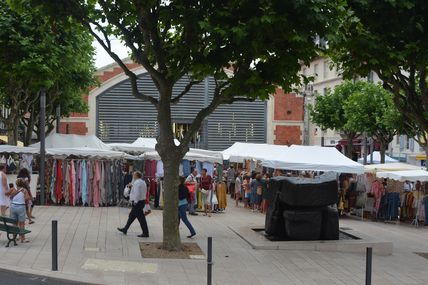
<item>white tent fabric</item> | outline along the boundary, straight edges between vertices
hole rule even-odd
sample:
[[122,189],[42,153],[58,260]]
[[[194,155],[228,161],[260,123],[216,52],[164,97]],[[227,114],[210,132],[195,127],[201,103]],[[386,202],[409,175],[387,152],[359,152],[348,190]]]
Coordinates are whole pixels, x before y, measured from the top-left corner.
[[236,142],[230,147],[222,152],[224,159],[233,162],[241,163],[248,159],[257,160],[265,160],[267,155],[274,157],[286,151],[289,147],[282,145],[261,144],[251,143],[246,143]]
[[31,147],[23,147],[8,145],[0,145],[0,153],[7,153],[26,154],[35,154],[39,153],[39,150],[35,148]]
[[364,167],[364,171],[367,172],[372,173],[390,171],[396,171],[415,170],[419,170],[422,168],[417,166],[404,163],[390,163],[386,164],[381,164],[365,165]]
[[[381,158],[380,152],[378,151],[374,151],[373,154],[373,164],[380,164]],[[394,163],[398,162],[397,160],[386,155],[385,156],[385,163]],[[367,158],[367,163],[370,163],[371,161],[371,155],[368,155]],[[363,163],[364,162],[364,158],[359,158],[358,161],[359,163]]]
[[[117,151],[122,151],[135,154],[142,154],[146,152],[150,152],[155,151],[155,147],[157,143],[157,142],[156,138],[140,138],[142,137],[138,138],[133,142],[129,144],[125,143],[114,143],[108,144],[108,146]],[[179,141],[175,139],[174,141],[177,146],[181,143]]]
[[[213,163],[217,162],[218,163],[222,163],[223,161],[222,157],[216,156],[211,156],[206,154],[194,152],[191,149],[185,156],[183,159],[191,160],[192,161],[209,162]],[[140,156],[144,158],[144,159],[153,160],[161,160],[160,156],[159,155],[156,151],[152,151],[150,152],[146,152]]]
[[422,170],[409,170],[405,171],[398,171],[378,172],[377,171],[376,176],[382,178],[387,178],[400,181],[407,181],[405,180],[416,182],[416,181],[427,182],[428,180],[428,171]]
[[[135,159],[135,158],[123,152],[113,151],[110,147],[95,136],[91,135],[86,136],[70,134],[59,134],[55,133],[50,135],[46,138],[46,154],[56,157],[76,156],[81,157],[101,158],[110,159]],[[40,143],[35,143],[29,147],[40,149]]]
[[[85,135],[63,134],[59,134],[55,133],[46,137],[45,144],[46,148],[80,148],[82,147],[103,150],[111,150],[111,148],[94,135],[90,135],[84,136]],[[29,147],[40,148],[40,143],[35,143]]]
[[331,171],[341,173],[353,173],[360,174],[364,172],[364,166],[346,157],[335,148],[328,147],[292,145],[287,150],[277,154],[268,153],[266,159],[262,161],[263,166],[277,169],[296,170]]

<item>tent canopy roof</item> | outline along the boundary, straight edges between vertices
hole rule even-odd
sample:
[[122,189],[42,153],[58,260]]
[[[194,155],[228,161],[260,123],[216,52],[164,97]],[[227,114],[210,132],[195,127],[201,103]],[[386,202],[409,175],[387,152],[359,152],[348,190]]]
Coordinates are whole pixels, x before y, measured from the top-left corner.
[[428,181],[428,171],[422,170],[407,170],[405,171],[393,171],[377,172],[376,176],[382,178],[387,178],[396,180],[401,181],[407,181],[405,180],[416,182],[414,181],[419,181],[424,182]]
[[24,147],[8,145],[0,145],[0,153],[7,153],[26,154],[38,154],[39,152],[39,150],[35,148],[31,147]]
[[[102,150],[106,150],[110,151],[112,149],[108,145],[101,141],[100,139],[93,135],[87,135],[61,134],[54,133],[46,137],[45,144],[45,148],[79,148],[83,147]],[[40,148],[40,143],[35,143],[37,144],[30,145],[30,147]]]
[[310,146],[292,145],[287,150],[277,154],[271,153],[267,154],[267,159],[263,160],[263,166],[277,169],[296,170],[331,171],[341,173],[355,173],[360,174],[364,172],[364,166],[346,157],[335,148],[330,147]]
[[[380,152],[378,151],[374,151],[373,154],[373,164],[380,164],[381,158]],[[398,162],[397,160],[386,155],[385,156],[385,163],[393,163]],[[367,162],[369,163],[371,160],[371,154],[367,155]],[[364,159],[365,158],[359,158],[358,161],[359,163],[363,163]]]
[[283,145],[260,144],[254,143],[247,143],[237,142],[233,144],[233,145],[222,152],[223,156],[225,160],[229,160],[231,162],[236,162],[241,163],[248,159],[258,160],[262,160],[266,158],[266,156],[270,154],[274,156],[283,152],[289,148]]

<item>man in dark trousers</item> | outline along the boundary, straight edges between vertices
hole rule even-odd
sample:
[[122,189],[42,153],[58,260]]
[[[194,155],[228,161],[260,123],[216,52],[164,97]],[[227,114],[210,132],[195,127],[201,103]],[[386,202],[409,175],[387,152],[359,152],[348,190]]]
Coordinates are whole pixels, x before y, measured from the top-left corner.
[[145,201],[147,192],[147,186],[144,180],[142,180],[142,172],[136,171],[133,176],[134,180],[131,185],[128,185],[128,187],[131,187],[130,196],[130,200],[132,207],[127,223],[124,228],[118,228],[119,231],[126,235],[129,228],[136,218],[137,218],[140,224],[142,230],[142,234],[137,237],[149,237],[149,233],[147,224],[144,212]]

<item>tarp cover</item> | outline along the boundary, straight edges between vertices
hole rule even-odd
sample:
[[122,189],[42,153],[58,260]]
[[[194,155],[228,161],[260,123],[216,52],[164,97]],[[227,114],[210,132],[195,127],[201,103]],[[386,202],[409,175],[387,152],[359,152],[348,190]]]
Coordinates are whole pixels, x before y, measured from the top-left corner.
[[428,171],[422,170],[408,170],[406,171],[396,171],[382,172],[378,172],[377,171],[376,176],[382,178],[387,178],[400,181],[407,181],[405,180],[416,182],[414,181],[419,181],[424,182],[428,181]]
[[262,162],[263,166],[276,169],[297,170],[330,171],[341,173],[351,173],[362,174],[364,171],[364,166],[346,157],[335,148],[328,147],[291,145],[286,151],[276,153],[270,152],[265,154],[265,158]]
[[[371,164],[380,164],[381,162],[381,156],[379,151],[374,151],[373,154],[373,163]],[[395,163],[399,161],[386,155],[385,156],[385,163]],[[367,155],[367,163],[371,163],[371,155]],[[364,157],[358,159],[359,164],[364,162]]]

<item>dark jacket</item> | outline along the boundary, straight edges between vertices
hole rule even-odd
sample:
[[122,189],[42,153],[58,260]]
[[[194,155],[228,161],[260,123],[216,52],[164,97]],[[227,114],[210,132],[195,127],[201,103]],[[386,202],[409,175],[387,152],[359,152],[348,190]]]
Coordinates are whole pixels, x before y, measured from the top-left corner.
[[179,200],[186,199],[190,198],[189,197],[189,191],[186,185],[182,184],[180,184],[179,187],[179,193],[178,191],[179,196]]

